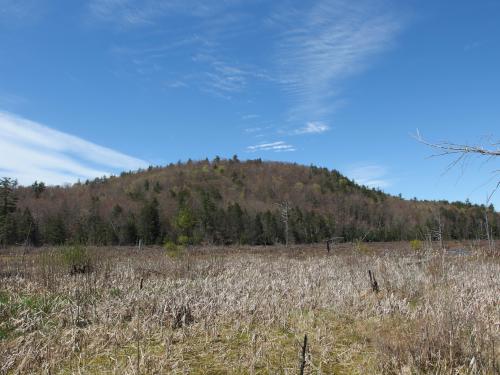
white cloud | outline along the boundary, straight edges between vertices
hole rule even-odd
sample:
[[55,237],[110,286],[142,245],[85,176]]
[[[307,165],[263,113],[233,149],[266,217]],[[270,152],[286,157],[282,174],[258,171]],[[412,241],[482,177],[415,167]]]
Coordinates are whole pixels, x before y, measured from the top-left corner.
[[36,180],[40,180],[50,184],[60,184],[76,182],[78,178],[83,180],[108,175],[112,172],[126,170],[132,170],[147,167],[147,162],[87,141],[78,137],[58,131],[37,123],[0,110],[0,147],[2,151],[0,159],[0,175],[17,178],[21,184],[29,184]]
[[[172,75],[167,86],[173,88],[183,87],[176,83],[181,82],[189,87],[220,98],[231,99],[258,94],[264,84],[283,90],[287,99],[287,120],[295,124],[302,124],[309,119],[325,119],[346,102],[339,96],[341,81],[373,64],[373,59],[393,43],[405,20],[393,1],[373,2],[369,0],[316,0],[312,2],[289,1],[276,3],[257,0],[229,0],[209,2],[202,0],[90,0],[88,8],[94,20],[126,30],[140,26],[152,25],[164,37],[159,45],[147,32],[134,37],[136,48],[118,48],[114,51],[122,58],[127,70],[132,69],[140,74]],[[263,56],[241,54],[241,47],[257,32],[267,33],[262,43]],[[184,59],[183,68],[190,71],[189,76],[170,68],[173,58]],[[306,127],[287,134],[301,134],[322,133],[312,127]],[[259,3],[259,13],[255,11],[253,3]],[[181,28],[171,26],[181,24]],[[129,63],[133,57],[135,64]]]
[[329,126],[321,122],[309,122],[303,127],[295,130],[292,134],[300,135],[303,134],[320,134],[325,132],[329,130],[330,128]]
[[[160,44],[148,33],[137,32],[133,46],[114,46],[111,51],[124,65],[124,69],[141,75],[152,74],[166,74],[174,76],[166,81],[174,83],[170,88],[180,88],[175,83],[181,82],[185,85],[216,97],[227,99],[231,99],[237,95],[246,95],[249,84],[255,81],[268,82],[273,81],[272,76],[265,70],[252,63],[240,62],[240,56],[234,58],[227,52],[233,50],[227,43],[248,32],[254,32],[260,23],[260,18],[256,14],[245,10],[251,0],[228,0],[213,2],[208,2],[201,0],[92,0],[89,5],[91,20],[117,27],[123,31],[136,30],[142,26],[149,26],[164,36]],[[173,70],[171,62],[174,58],[184,60],[180,71]],[[169,25],[173,23],[183,23],[181,30]],[[188,75],[181,70],[190,70]]]
[[229,66],[218,62],[212,63],[213,70],[205,73],[206,80],[206,84],[209,88],[214,90],[215,92],[228,93],[238,92],[243,90],[247,83],[246,77],[248,73],[238,68]]
[[[250,65],[246,65],[233,63],[229,63],[213,55],[207,54],[199,54],[192,61],[203,64],[207,70],[199,80],[201,84],[201,90],[222,97],[230,99],[232,94],[241,93],[245,91],[249,83],[255,80],[262,81],[269,81],[269,78],[265,71]],[[248,117],[248,119],[256,117]]]
[[286,30],[279,44],[279,58],[285,90],[295,99],[295,107],[293,112],[297,112],[301,115],[325,115],[335,107],[332,97],[340,92],[339,82],[349,76],[360,71],[367,66],[373,57],[390,46],[400,27],[400,22],[394,14],[378,2],[335,0],[317,1],[312,8],[287,10],[274,18],[273,22]]
[[250,146],[247,147],[247,152],[267,151],[282,152],[291,152],[296,151],[296,148],[292,145],[285,143],[287,142],[281,141],[275,141],[277,142],[265,143],[260,143],[256,145]]
[[361,185],[364,185],[371,188],[375,187],[378,188],[383,188],[387,187],[391,185],[391,181],[386,178],[387,174],[387,169],[379,165],[372,164],[368,165],[359,165],[351,167],[347,172],[346,175]]

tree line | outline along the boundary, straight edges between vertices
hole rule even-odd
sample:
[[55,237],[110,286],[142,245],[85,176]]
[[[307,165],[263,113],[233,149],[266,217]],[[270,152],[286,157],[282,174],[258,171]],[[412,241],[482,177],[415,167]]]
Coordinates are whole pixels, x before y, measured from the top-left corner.
[[[393,197],[377,190],[357,185],[337,172],[312,166],[308,167],[280,163],[225,161],[220,159],[215,162],[192,162],[125,174],[119,177],[97,179],[67,187],[47,187],[38,181],[29,187],[19,187],[14,179],[3,178],[0,183],[0,241],[1,245],[26,244],[33,245],[75,243],[94,245],[132,245],[141,241],[145,244],[160,244],[171,242],[184,245],[193,244],[239,244],[262,245],[284,244],[288,233],[289,242],[298,244],[320,242],[332,237],[343,237],[347,242],[362,238],[368,241],[388,241],[422,239],[438,230],[444,239],[474,239],[484,237],[485,214],[493,237],[500,235],[500,219],[493,206],[486,207],[464,202],[424,202]],[[283,198],[289,202],[286,223],[279,201]]]

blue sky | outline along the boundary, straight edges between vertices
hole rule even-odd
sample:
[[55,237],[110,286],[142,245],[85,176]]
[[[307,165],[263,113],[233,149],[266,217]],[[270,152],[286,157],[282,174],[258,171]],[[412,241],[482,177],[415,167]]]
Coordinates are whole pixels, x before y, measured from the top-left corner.
[[[358,1],[328,0],[306,1],[220,0],[90,0],[86,1],[0,0],[0,174],[18,178],[23,185],[38,180],[59,184],[145,166],[216,156],[289,161],[335,168],[359,182],[406,198],[466,200],[483,203],[498,179],[498,162],[474,159],[445,173],[450,158],[429,158],[434,152],[411,137],[417,130],[429,140],[490,145],[500,137],[500,1]],[[500,207],[499,192],[491,202]]]

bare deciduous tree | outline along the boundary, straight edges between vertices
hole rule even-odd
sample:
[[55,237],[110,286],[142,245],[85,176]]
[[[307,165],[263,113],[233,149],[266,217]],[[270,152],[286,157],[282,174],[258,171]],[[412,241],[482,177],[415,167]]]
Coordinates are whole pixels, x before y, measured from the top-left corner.
[[[447,142],[447,141],[438,143],[430,142],[424,139],[417,130],[415,137],[419,142],[439,151],[438,153],[432,156],[444,156],[448,155],[455,156],[454,160],[449,164],[447,170],[448,170],[454,167],[458,164],[464,165],[470,157],[479,156],[489,160],[500,157],[500,141],[488,142],[489,143],[488,147],[481,145],[459,144]],[[491,252],[495,249],[495,243],[493,237],[492,231],[489,226],[488,213],[486,208],[485,213],[485,228],[488,245]],[[493,190],[488,195],[486,201],[486,207],[490,202],[492,197],[499,188],[500,188],[500,170],[494,170],[493,173],[499,176],[498,180]],[[440,232],[441,230],[441,223],[440,225]]]
[[285,226],[285,246],[288,247],[288,243],[289,225],[289,202],[286,200],[280,203],[276,203],[280,209],[280,213],[281,219]]

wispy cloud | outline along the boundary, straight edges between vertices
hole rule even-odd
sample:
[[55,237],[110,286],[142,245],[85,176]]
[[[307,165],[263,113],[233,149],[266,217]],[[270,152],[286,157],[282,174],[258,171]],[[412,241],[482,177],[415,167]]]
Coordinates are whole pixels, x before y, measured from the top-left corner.
[[[201,0],[90,0],[88,8],[93,19],[126,30],[143,28],[150,31],[134,36],[135,46],[115,47],[113,51],[127,70],[143,76],[154,74],[161,78],[155,81],[170,82],[164,86],[173,89],[184,87],[229,100],[256,95],[264,86],[267,92],[278,89],[286,96],[283,117],[288,120],[286,135],[323,133],[326,129],[319,124],[330,119],[330,114],[347,101],[340,96],[342,81],[372,65],[376,56],[391,46],[405,22],[393,0],[381,1],[318,0],[307,2],[293,0],[282,3],[267,3],[261,0],[228,0],[212,2]],[[240,47],[249,40],[249,36],[262,36],[264,54],[246,54]],[[300,129],[293,130],[310,119],[317,120]],[[183,61],[183,64],[171,64],[172,60]],[[259,2],[259,13],[254,10]]]
[[[92,0],[88,7],[92,20],[102,24],[118,27],[122,31],[135,30],[135,45],[116,46],[111,49],[111,53],[117,57],[122,69],[143,76],[155,74],[160,75],[169,74],[170,78],[161,80],[168,82],[182,82],[187,86],[220,98],[231,99],[238,94],[246,94],[249,84],[255,81],[270,81],[274,79],[266,70],[248,61],[240,61],[237,47],[235,52],[234,42],[239,36],[254,32],[261,22],[256,13],[248,10],[249,4],[262,0],[228,0],[216,2],[196,0]],[[182,66],[173,70],[171,64],[173,59],[184,61]],[[167,84],[166,87],[175,89],[182,86]],[[141,27],[150,31],[139,30]]]
[[374,164],[369,164],[367,165],[358,165],[354,166],[347,170],[346,174],[349,177],[358,183],[358,184],[373,188],[385,188],[391,186],[391,180],[387,176],[388,173],[386,168],[382,166]]
[[287,143],[283,141],[275,141],[277,142],[265,143],[260,143],[256,145],[250,146],[247,147],[247,152],[269,151],[280,152],[292,152],[297,150],[294,146]]
[[108,175],[112,172],[142,168],[147,166],[146,162],[105,147],[100,146],[75,136],[58,131],[37,123],[6,112],[0,112],[0,147],[2,154],[0,161],[0,175],[16,178],[23,184],[28,184],[36,180],[41,180],[50,184],[61,184],[75,182],[79,179],[93,178]]
[[332,97],[338,94],[340,81],[367,67],[374,56],[390,46],[402,24],[394,14],[379,2],[335,0],[321,0],[309,9],[289,9],[271,19],[274,24],[286,29],[279,44],[279,59],[285,90],[295,99],[294,115],[322,117],[332,111]]
[[167,87],[175,89],[183,88],[187,88],[189,85],[183,81],[179,80],[175,80],[177,81],[170,82],[166,84]]
[[[156,24],[160,19],[170,16],[185,16],[201,18],[210,18],[217,14],[219,14],[229,7],[242,3],[242,0],[231,0],[207,2],[203,0],[91,0],[88,5],[89,12],[95,19],[106,22],[111,23],[123,28],[144,26]],[[228,17],[217,17],[213,22],[226,22]]]
[[256,114],[246,114],[242,116],[242,120],[251,120],[260,118],[260,115]]
[[259,132],[263,130],[261,127],[254,127],[250,128],[245,128],[244,131],[246,133],[254,133]]
[[109,22],[117,25],[121,27],[138,26],[143,26],[148,24],[152,24],[166,11],[174,9],[177,2],[168,1],[164,2],[153,0],[140,1],[132,0],[91,0],[88,6],[92,16],[101,21]]
[[3,25],[14,25],[21,22],[25,23],[28,20],[32,21],[41,16],[44,11],[44,4],[45,0],[0,0],[0,27]]
[[320,122],[308,122],[304,127],[297,129],[291,133],[297,135],[308,134],[320,134],[330,130],[330,127],[324,123]]
[[469,43],[465,45],[464,46],[464,51],[467,52],[468,52],[475,49],[482,47],[484,43],[480,41],[476,41]]
[[224,94],[238,92],[242,90],[246,86],[248,73],[240,68],[234,66],[230,66],[220,61],[215,61],[211,64],[212,70],[205,73],[205,84],[207,85],[207,89]]
[[[234,94],[243,92],[252,81],[269,81],[270,77],[264,70],[249,64],[234,63],[228,62],[211,54],[200,54],[192,58],[194,62],[205,65],[201,68],[206,70],[199,79],[201,90],[230,99]],[[249,116],[247,119],[253,118]]]
[[[164,42],[160,45],[145,47],[130,47],[116,46],[111,49],[111,54],[117,58],[119,62],[125,63],[127,70],[142,76],[154,74],[161,75],[167,74],[171,77],[166,79],[166,87],[175,89],[181,87],[190,87],[215,96],[230,99],[236,94],[245,92],[248,85],[255,81],[263,81],[268,82],[272,79],[265,70],[248,63],[242,63],[228,56],[221,58],[219,53],[208,39],[195,36]],[[171,69],[163,69],[174,58],[180,59],[184,61],[182,72],[176,72]]]

